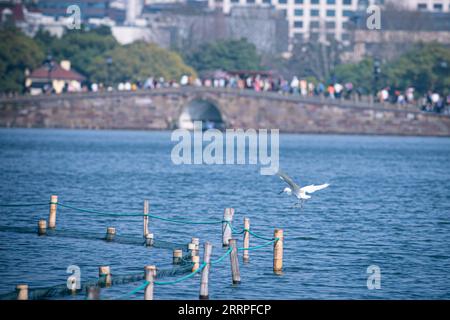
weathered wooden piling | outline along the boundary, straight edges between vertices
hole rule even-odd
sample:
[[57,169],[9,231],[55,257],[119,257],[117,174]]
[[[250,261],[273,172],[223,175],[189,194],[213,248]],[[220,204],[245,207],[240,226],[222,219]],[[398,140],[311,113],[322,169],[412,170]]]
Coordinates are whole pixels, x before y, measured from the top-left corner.
[[56,228],[56,220],[57,206],[58,198],[56,195],[52,195],[50,201],[49,217],[48,222],[48,226],[51,230],[52,229]]
[[191,243],[195,244],[196,246],[196,250],[199,250],[200,241],[199,238],[192,237],[191,239]]
[[154,244],[154,237],[153,233],[147,233],[145,237],[146,241],[146,246],[153,246]]
[[47,230],[47,221],[44,219],[42,219],[38,221],[38,235],[41,236],[46,234]]
[[87,295],[87,300],[99,300],[100,298],[100,288],[97,286],[89,286],[86,293]]
[[145,274],[145,279],[148,283],[145,288],[144,295],[144,300],[153,300],[154,284],[154,280],[156,276],[156,266],[152,265],[148,265],[150,266],[145,266],[144,270]]
[[174,249],[173,252],[173,264],[180,264],[182,261],[183,251],[180,249]]
[[205,300],[209,299],[208,282],[209,282],[210,260],[212,252],[212,244],[208,242],[205,242],[204,247],[204,253],[203,262],[206,263],[206,264],[202,270],[201,278],[200,293],[199,297],[201,300]]
[[99,269],[99,274],[100,280],[99,282],[107,287],[111,286],[112,282],[112,278],[110,268],[109,266],[100,266]]
[[28,300],[28,285],[24,284],[20,284],[16,286],[17,296],[17,300]]
[[188,249],[191,254],[191,256],[195,256],[198,255],[197,246],[193,243],[189,243],[188,245]]
[[193,264],[192,271],[193,272],[197,270],[199,268],[200,264],[200,258],[197,254],[197,256],[192,256],[191,259],[193,260],[191,260]]
[[274,239],[278,238],[278,240],[274,242],[273,261],[273,271],[278,274],[282,273],[283,261],[283,239],[284,241],[283,234],[283,230],[281,229],[276,229],[274,232]]
[[244,218],[244,232],[243,247],[244,247],[243,254],[243,262],[245,263],[249,262],[249,250],[246,250],[249,248],[250,240],[250,232],[249,234],[250,226],[250,219],[248,218]]
[[143,226],[143,235],[145,239],[148,233],[149,234],[148,224],[149,222],[149,218],[148,213],[149,215],[149,202],[148,200],[144,200],[144,209]]
[[236,239],[230,239],[229,241],[229,245],[231,249],[230,256],[230,260],[232,276],[232,280],[233,284],[239,284],[241,281],[240,277],[239,262],[237,248],[237,243]]
[[222,226],[222,232],[223,246],[225,247],[229,245],[229,241],[232,237],[232,230],[231,226],[233,218],[234,213],[234,209],[232,208],[226,208],[224,211]]
[[106,237],[106,241],[113,241],[114,239],[114,237],[116,233],[116,229],[113,227],[107,227]]

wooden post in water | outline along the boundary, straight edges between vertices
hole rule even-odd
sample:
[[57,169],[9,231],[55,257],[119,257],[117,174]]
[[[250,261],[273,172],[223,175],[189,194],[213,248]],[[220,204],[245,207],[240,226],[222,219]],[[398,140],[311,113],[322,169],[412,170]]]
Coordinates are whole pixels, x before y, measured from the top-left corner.
[[250,226],[250,219],[248,218],[244,218],[244,230],[243,248],[244,246],[243,255],[243,262],[245,263],[249,262],[249,250],[245,250],[249,248],[250,240],[250,232],[249,234]]
[[99,281],[107,287],[111,286],[112,282],[111,272],[110,271],[110,267],[108,266],[100,266],[99,269],[99,275],[100,279],[104,279],[105,280],[101,280]]
[[41,235],[45,235],[47,231],[47,221],[43,219],[42,219],[38,221],[38,235],[41,236]]
[[230,238],[229,243],[231,250],[230,255],[230,259],[232,275],[232,280],[233,284],[239,284],[241,281],[240,277],[239,262],[237,248],[237,243],[236,239],[231,239]]
[[48,219],[49,223],[48,226],[51,230],[52,229],[56,228],[56,218],[57,206],[58,198],[56,195],[52,195],[50,201],[49,220]]
[[146,237],[149,232],[148,228],[149,216],[148,218],[149,210],[149,202],[148,200],[144,200],[144,209],[143,226],[143,235],[145,239]]
[[97,286],[89,286],[87,289],[87,300],[99,300],[100,298],[100,288]]
[[200,263],[200,258],[197,254],[197,256],[193,256],[191,257],[193,265],[192,270],[192,272],[196,271],[199,267]]
[[148,283],[145,288],[144,295],[144,300],[153,300],[154,284],[154,279],[156,276],[156,268],[153,264],[149,266],[145,266],[144,270],[145,274],[145,279]]
[[174,249],[173,254],[173,264],[180,264],[182,260],[183,252],[181,249]]
[[198,253],[196,249],[196,245],[193,243],[189,243],[188,245],[188,249],[191,254],[191,256],[195,256],[199,254]]
[[116,229],[113,227],[107,227],[106,240],[107,241],[113,241],[114,239],[114,237],[116,233]]
[[194,237],[192,238],[191,239],[191,243],[195,244],[197,252],[197,256],[198,255],[200,242],[199,239],[200,238],[196,238]]
[[28,285],[24,284],[20,284],[16,286],[17,296],[17,300],[28,300]]
[[207,264],[205,266],[202,270],[201,279],[200,289],[200,293],[199,297],[201,300],[205,300],[209,299],[209,298],[208,284],[209,280],[210,260],[212,252],[212,244],[208,242],[207,241],[204,245],[204,255],[203,262]]
[[146,241],[146,246],[153,246],[154,242],[154,237],[153,233],[147,233],[145,237]]
[[283,230],[281,229],[275,229],[274,234],[274,238],[278,238],[278,240],[274,242],[273,263],[273,269],[274,273],[279,274],[281,274],[283,265],[283,243],[284,239],[283,234]]
[[234,213],[234,209],[232,208],[225,208],[224,213],[222,225],[222,232],[223,246],[225,247],[229,245],[229,241],[232,237],[232,231],[231,226],[233,218]]

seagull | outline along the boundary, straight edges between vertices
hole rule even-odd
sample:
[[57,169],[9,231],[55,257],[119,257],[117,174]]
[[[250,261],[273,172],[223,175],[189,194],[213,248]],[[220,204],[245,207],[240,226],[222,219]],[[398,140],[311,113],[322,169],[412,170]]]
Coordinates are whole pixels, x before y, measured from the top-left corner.
[[311,185],[303,187],[302,188],[292,180],[289,176],[282,172],[278,171],[277,175],[290,186],[285,188],[278,194],[286,193],[290,195],[294,194],[300,202],[300,207],[302,208],[304,202],[312,197],[307,194],[309,193],[313,193],[320,190],[327,188],[330,184],[315,185]]

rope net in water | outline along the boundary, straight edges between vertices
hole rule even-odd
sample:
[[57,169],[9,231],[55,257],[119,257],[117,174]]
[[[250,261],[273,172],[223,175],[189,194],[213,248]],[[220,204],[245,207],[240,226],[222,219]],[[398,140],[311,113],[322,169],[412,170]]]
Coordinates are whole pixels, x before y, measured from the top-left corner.
[[[106,212],[88,209],[84,209],[58,202],[59,203],[51,203],[10,204],[0,204],[0,207],[42,206],[43,205],[56,204],[61,207],[77,211],[106,216],[113,216],[117,217],[122,216],[146,216],[156,219],[174,223],[193,225],[206,224],[224,224],[224,226],[229,226],[234,235],[239,235],[247,232],[256,238],[268,241],[255,247],[241,248],[236,248],[237,251],[252,250],[260,249],[276,243],[280,238],[272,238],[261,236],[248,229],[236,230],[229,221],[218,220],[212,221],[192,221],[167,218],[151,214],[147,214],[134,212],[122,213]],[[104,278],[98,280],[85,282],[80,289],[73,291],[67,288],[67,285],[59,285],[50,287],[29,289],[28,294],[30,300],[39,300],[83,293],[87,293],[89,287],[105,287]],[[202,271],[207,264],[203,262],[196,271],[192,271],[193,264],[191,261],[191,254],[189,253],[181,258],[180,266],[164,269],[157,268],[156,279],[189,273],[183,277],[169,281],[153,281],[157,285],[169,285],[182,282],[191,278],[196,274]],[[80,239],[98,240],[103,241],[107,240],[106,234],[98,234],[79,231],[59,229],[55,230],[50,229],[45,236],[53,236]],[[118,285],[136,282],[145,280],[144,272],[126,275],[112,275],[110,285]],[[114,235],[112,242],[121,244],[136,245],[142,246],[146,245],[145,239],[140,238],[128,235]],[[158,248],[188,250],[187,244],[180,244],[164,241],[154,240],[152,246]],[[0,226],[0,231],[24,233],[36,233],[36,228]],[[122,299],[129,297],[144,289],[149,284],[146,280],[130,292],[117,298]],[[225,253],[216,260],[210,261],[210,266],[221,263],[232,252],[233,248],[229,248]],[[12,292],[6,294],[0,295],[0,300],[17,299],[17,292]]]
[[[84,294],[87,294],[89,287],[98,287],[102,288],[106,286],[104,277],[100,277],[99,279],[87,281],[82,283],[79,289],[73,291],[68,288],[66,284],[47,287],[33,288],[28,288],[28,300],[39,300]],[[163,268],[157,268],[156,279],[161,279],[173,276],[186,274],[190,275],[193,264],[189,262],[187,256],[184,256],[180,265],[170,268],[171,267]],[[144,271],[135,274],[121,275],[111,274],[111,286],[121,285],[125,284],[138,282],[145,279]],[[0,300],[17,300],[17,291],[12,292],[0,295]]]
[[[101,234],[101,233],[86,232],[74,230],[58,229],[47,229],[47,232],[45,236],[55,237],[59,237],[77,239],[93,240],[102,241],[106,241],[106,233]],[[121,244],[141,246],[145,246],[145,239],[137,236],[116,234],[111,242]],[[187,244],[176,243],[160,240],[154,239],[152,247],[171,250],[178,249],[187,250]],[[37,228],[27,227],[0,226],[0,231],[7,232],[23,233],[30,234],[37,234]]]

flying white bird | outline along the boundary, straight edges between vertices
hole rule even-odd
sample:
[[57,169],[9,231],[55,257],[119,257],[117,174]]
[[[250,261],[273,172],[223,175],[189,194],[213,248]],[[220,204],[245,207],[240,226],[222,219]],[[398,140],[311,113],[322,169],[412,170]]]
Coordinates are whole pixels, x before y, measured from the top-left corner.
[[283,189],[279,194],[286,193],[289,195],[295,195],[300,202],[301,208],[304,202],[312,197],[307,195],[315,192],[327,188],[330,184],[315,185],[311,185],[303,187],[302,188],[298,185],[287,175],[280,171],[276,174],[290,186]]

